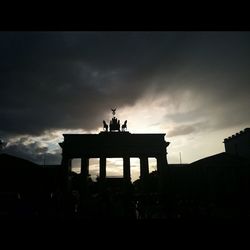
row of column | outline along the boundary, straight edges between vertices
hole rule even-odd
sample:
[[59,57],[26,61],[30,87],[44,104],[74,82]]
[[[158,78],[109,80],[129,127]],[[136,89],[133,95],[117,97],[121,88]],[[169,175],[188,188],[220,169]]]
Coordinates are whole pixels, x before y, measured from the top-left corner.
[[[140,178],[143,178],[149,175],[149,168],[148,157],[144,156],[143,157],[139,157],[140,159]],[[123,178],[130,181],[131,180],[130,163],[130,157],[123,157]],[[86,176],[90,175],[89,174],[89,158],[85,157],[81,158],[81,175]],[[100,180],[102,180],[106,178],[106,157],[100,157],[100,163],[99,161],[100,167]],[[166,156],[164,155],[160,157],[156,157],[157,161],[157,172],[161,172],[162,167],[166,166],[167,164]]]
[[[140,158],[140,178],[144,178],[149,175],[149,168],[148,157],[144,156],[138,158]],[[123,157],[123,178],[130,181],[131,180],[130,165],[130,157]],[[85,157],[81,157],[81,175],[84,176],[88,176],[89,174],[89,158]],[[167,166],[167,162],[166,157],[167,156],[163,155],[161,156],[156,157],[157,163],[157,170],[160,174],[165,165],[166,166]],[[106,178],[106,157],[100,157],[100,180],[102,180]],[[71,160],[64,160],[64,164],[67,170],[67,171],[71,169]]]
[[[130,175],[130,158],[128,157],[123,157],[123,177],[128,180],[130,180],[131,176]],[[89,172],[89,159],[85,157],[83,158],[81,158],[81,175],[86,176],[88,176]],[[100,157],[100,163],[99,161],[100,167],[100,179],[102,180],[106,178],[106,158],[104,157]]]

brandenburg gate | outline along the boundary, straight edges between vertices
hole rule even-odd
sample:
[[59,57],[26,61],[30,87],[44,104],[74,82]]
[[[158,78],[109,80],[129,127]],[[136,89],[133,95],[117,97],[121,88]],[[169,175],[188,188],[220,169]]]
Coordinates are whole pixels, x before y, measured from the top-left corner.
[[159,174],[168,166],[167,157],[167,147],[170,143],[165,141],[164,138],[165,134],[133,134],[127,131],[127,121],[125,121],[120,130],[120,121],[115,116],[116,109],[112,109],[113,117],[109,125],[103,120],[103,131],[98,134],[63,134],[64,140],[60,145],[62,149],[62,165],[65,171],[64,173],[68,174],[71,169],[71,161],[75,158],[81,158],[81,173],[82,177],[87,177],[89,174],[89,158],[99,158],[99,177],[101,182],[106,179],[106,158],[123,158],[123,178],[127,181],[131,182],[130,167],[130,157],[136,157],[140,159],[140,178],[143,179],[149,175],[149,167],[148,158],[152,157],[156,158],[157,166],[157,170]]

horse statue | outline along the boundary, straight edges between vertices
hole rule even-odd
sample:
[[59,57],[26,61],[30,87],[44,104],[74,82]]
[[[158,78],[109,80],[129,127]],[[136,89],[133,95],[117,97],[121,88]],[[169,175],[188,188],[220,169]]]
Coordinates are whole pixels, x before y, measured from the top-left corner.
[[127,120],[125,120],[124,124],[122,126],[122,131],[128,130],[127,129]]
[[103,130],[108,131],[108,125],[104,119],[103,122]]

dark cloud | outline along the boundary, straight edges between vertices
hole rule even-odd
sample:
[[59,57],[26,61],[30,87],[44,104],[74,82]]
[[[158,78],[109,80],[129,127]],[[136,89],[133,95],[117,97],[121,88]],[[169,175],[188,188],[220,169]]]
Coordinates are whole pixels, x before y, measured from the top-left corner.
[[30,137],[22,137],[13,142],[7,143],[6,147],[1,152],[13,155],[14,155],[21,158],[27,159],[34,162],[34,163],[41,164],[60,164],[61,159],[60,150],[58,149],[56,150],[52,153],[48,151],[48,147],[43,145],[41,142],[34,141],[30,141]]
[[[185,91],[190,91],[199,104],[192,116],[194,120],[203,116],[210,121],[209,125],[213,128],[219,128],[244,123],[250,121],[247,115],[250,103],[249,98],[250,32],[0,32],[0,78],[1,86],[0,115],[1,119],[0,130],[3,135],[11,135],[40,134],[49,129],[82,128],[87,130],[98,128],[112,106],[122,107],[132,105],[146,94],[154,94],[156,99],[159,95],[165,95],[178,109],[178,105],[183,102],[182,96]],[[180,127],[180,133],[191,132],[190,128]],[[192,119],[186,114],[186,119]],[[151,93],[148,89],[155,89]],[[172,119],[181,119],[176,117]]]

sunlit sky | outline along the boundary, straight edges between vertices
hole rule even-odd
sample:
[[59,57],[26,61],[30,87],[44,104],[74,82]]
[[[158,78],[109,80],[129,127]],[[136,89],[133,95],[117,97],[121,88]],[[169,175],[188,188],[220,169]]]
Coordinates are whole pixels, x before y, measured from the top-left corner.
[[[182,163],[188,163],[224,151],[223,139],[249,126],[250,88],[249,76],[250,60],[250,32],[165,32],[0,32],[1,95],[0,106],[0,138],[6,142],[5,152],[42,164],[45,158],[46,164],[61,164],[61,150],[57,142],[63,141],[62,133],[98,133],[103,130],[101,121],[109,122],[112,116],[111,108],[117,107],[116,117],[123,123],[127,119],[128,131],[132,133],[166,133],[165,140],[170,142],[167,158],[169,163],[179,163],[181,152]],[[117,173],[120,165],[111,160],[110,175]],[[96,159],[91,164],[92,173],[96,174]],[[133,177],[138,175],[138,171],[133,172],[137,167],[132,167]],[[138,165],[137,159],[132,159],[132,165]],[[151,170],[155,167],[152,162]]]

